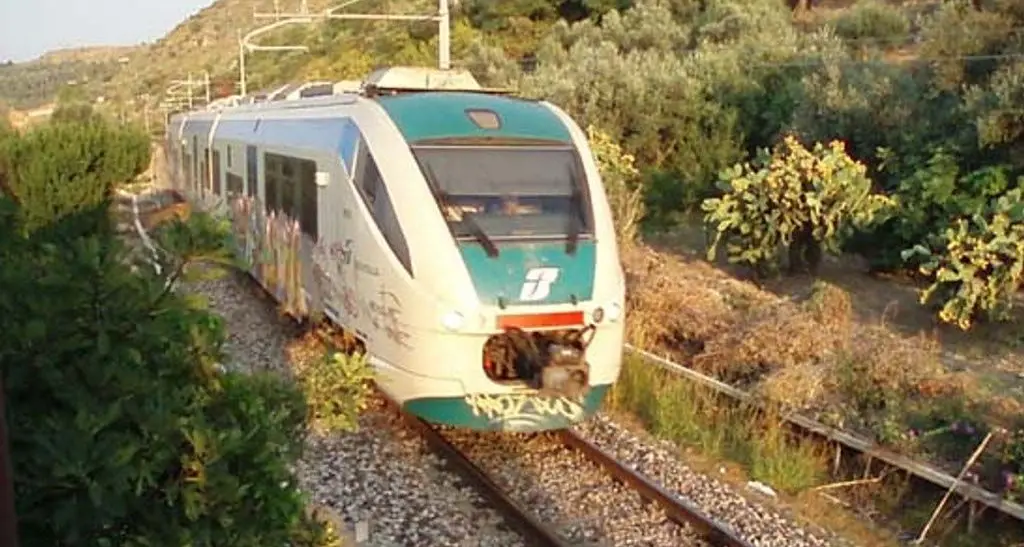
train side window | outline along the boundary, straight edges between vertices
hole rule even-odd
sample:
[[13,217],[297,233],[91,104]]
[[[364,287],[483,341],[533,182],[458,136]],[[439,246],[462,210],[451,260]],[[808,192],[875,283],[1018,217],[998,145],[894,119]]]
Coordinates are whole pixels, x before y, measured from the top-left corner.
[[246,161],[247,165],[246,167],[247,187],[246,195],[249,197],[256,197],[258,188],[258,177],[257,152],[256,147],[251,145],[246,147]]
[[204,153],[200,162],[200,184],[203,191],[208,190],[210,181],[209,178],[209,153],[208,149],[204,149]]
[[214,149],[212,152],[213,177],[212,186],[213,193],[217,195],[221,195],[221,159],[219,151]]
[[191,181],[190,188],[194,191],[196,190],[199,183],[199,163],[198,136],[193,136],[192,143],[192,152],[191,156],[192,160],[191,164],[189,168],[192,175],[190,179]]
[[357,192],[367,206],[376,224],[395,256],[408,272],[412,275],[411,259],[407,242],[393,207],[388,190],[384,183],[375,159],[367,146],[365,140],[359,139],[356,164],[355,170],[357,174],[355,182],[357,188]]
[[280,167],[276,156],[272,154],[264,154],[264,161],[265,197],[265,210],[267,214],[280,209],[280,194],[279,173]]
[[232,149],[231,145],[226,145],[226,166],[229,170],[233,166]]
[[299,181],[300,195],[299,201],[301,230],[315,241],[318,239],[318,188],[316,180],[317,163],[304,159],[300,165]]
[[228,196],[234,197],[241,195],[244,189],[242,177],[234,173],[228,172],[226,175],[226,188]]
[[281,168],[281,172],[279,176],[280,211],[286,215],[291,219],[297,219],[296,202],[296,194],[298,191],[298,185],[294,175],[295,170],[293,166],[295,159],[287,157],[279,157],[279,165]]

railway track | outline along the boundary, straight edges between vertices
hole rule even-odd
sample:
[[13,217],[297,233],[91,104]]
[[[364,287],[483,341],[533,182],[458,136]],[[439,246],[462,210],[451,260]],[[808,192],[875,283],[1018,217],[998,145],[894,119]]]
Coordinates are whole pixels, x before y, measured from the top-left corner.
[[[604,488],[608,490],[602,498],[611,515],[604,515],[604,533],[580,533],[581,519],[571,517],[545,518],[526,508],[532,502],[510,492],[505,481],[495,477],[495,473],[451,439],[451,435],[474,436],[486,446],[497,436],[507,435],[500,433],[484,433],[450,430],[447,435],[439,428],[403,412],[385,395],[378,390],[381,399],[455,471],[470,482],[506,520],[507,524],[522,536],[529,545],[547,546],[608,545],[693,545],[723,547],[754,547],[752,544],[687,501],[669,492],[571,430],[524,436],[555,441],[558,446],[551,453],[560,449],[573,454],[604,475]],[[633,521],[634,513],[647,513],[648,520],[641,519],[641,526],[626,530],[615,530],[617,521]],[[153,250],[141,226],[136,226],[139,235],[143,236],[142,247]],[[663,530],[654,537],[647,531],[652,523]],[[262,287],[244,275],[250,286],[266,294]],[[592,493],[602,485],[583,484]],[[570,471],[567,482],[574,482],[576,478]],[[520,435],[512,443],[522,443],[524,435]],[[597,507],[587,507],[583,510],[604,511]],[[334,338],[334,334],[326,334],[324,342]],[[640,507],[630,498],[642,499]],[[137,224],[138,214],[137,208],[132,214]],[[539,457],[542,462],[548,456],[542,452]],[[626,502],[619,506],[613,505],[616,500]]]
[[[581,522],[545,519],[527,508],[531,503],[508,491],[507,481],[499,478],[469,450],[459,447],[465,443],[451,437],[475,436],[485,445],[505,434],[445,431],[403,412],[384,395],[380,394],[391,411],[398,413],[406,424],[422,438],[450,467],[469,481],[506,517],[508,524],[522,535],[530,545],[561,547],[580,545],[660,545],[665,543],[649,537],[631,538],[628,531],[615,537],[578,538],[570,529]],[[511,442],[520,442],[523,437],[546,437],[557,442],[559,448],[569,451],[587,461],[594,469],[606,475],[607,495],[596,494],[593,485],[586,487],[590,498],[602,498],[605,503],[637,495],[678,528],[673,545],[704,545],[718,547],[753,547],[749,543],[687,501],[668,492],[659,485],[641,475],[571,430],[563,430],[556,433],[533,435],[519,435]],[[539,457],[561,457],[545,450]],[[614,516],[629,520],[634,515],[620,514]],[[606,529],[615,525],[606,518]],[[627,504],[625,512],[633,510]],[[567,477],[571,483],[575,477]]]

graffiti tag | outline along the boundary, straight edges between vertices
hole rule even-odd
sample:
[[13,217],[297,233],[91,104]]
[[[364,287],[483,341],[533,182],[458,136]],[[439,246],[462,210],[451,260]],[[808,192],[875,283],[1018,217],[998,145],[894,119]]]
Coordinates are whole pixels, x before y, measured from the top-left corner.
[[365,262],[355,259],[355,268],[357,272],[361,272],[374,277],[377,277],[381,274],[378,268]]
[[538,426],[550,418],[561,418],[570,422],[581,421],[585,414],[584,407],[578,401],[565,397],[552,397],[523,394],[510,393],[508,394],[470,394],[465,397],[465,401],[476,417],[483,417],[494,423],[501,423],[514,428],[521,427]]
[[399,318],[402,312],[402,306],[400,301],[394,293],[382,289],[378,293],[378,299],[366,301],[366,308],[373,327],[379,331],[383,331],[388,339],[406,348],[412,349],[408,342],[411,335],[403,329]]

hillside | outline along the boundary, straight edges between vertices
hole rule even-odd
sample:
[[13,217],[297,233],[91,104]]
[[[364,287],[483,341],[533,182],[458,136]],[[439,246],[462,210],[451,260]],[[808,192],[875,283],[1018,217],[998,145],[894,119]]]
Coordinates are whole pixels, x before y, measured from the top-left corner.
[[[259,38],[259,44],[304,44],[310,46],[310,53],[255,52],[247,58],[250,89],[254,90],[296,79],[343,79],[360,77],[377,65],[395,63],[432,64],[436,62],[436,23],[396,23],[336,21],[325,24],[285,28]],[[273,10],[274,0],[219,0],[177,26],[163,38],[135,55],[126,70],[111,82],[109,96],[134,90],[135,95],[160,96],[172,80],[185,78],[190,71],[199,79],[208,70],[220,94],[236,93],[238,78],[238,36],[271,21],[253,19],[253,11],[267,13]],[[452,40],[453,62],[472,63],[471,45],[501,41],[514,56],[532,48],[563,14],[577,21],[589,14],[588,4],[601,4],[592,0],[566,1],[562,10],[555,9],[545,0],[513,0],[500,3],[464,0],[451,2],[453,18]],[[434,13],[437,0],[365,0],[352,6],[348,11],[363,13]],[[342,2],[323,0],[308,0],[310,11],[316,13]],[[281,2],[282,10],[296,11],[299,3]]]
[[77,48],[67,48],[49,51],[33,61],[42,64],[56,64],[81,62],[86,63],[104,63],[118,60],[124,57],[132,55],[141,46],[90,46]]

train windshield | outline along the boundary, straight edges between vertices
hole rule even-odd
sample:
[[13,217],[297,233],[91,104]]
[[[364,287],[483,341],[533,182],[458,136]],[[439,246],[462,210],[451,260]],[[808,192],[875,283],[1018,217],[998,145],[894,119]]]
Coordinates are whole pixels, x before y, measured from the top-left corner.
[[576,152],[572,147],[478,146],[415,146],[412,150],[437,199],[443,213],[456,238],[476,238],[482,241],[517,239],[575,239],[592,233],[590,200]]

